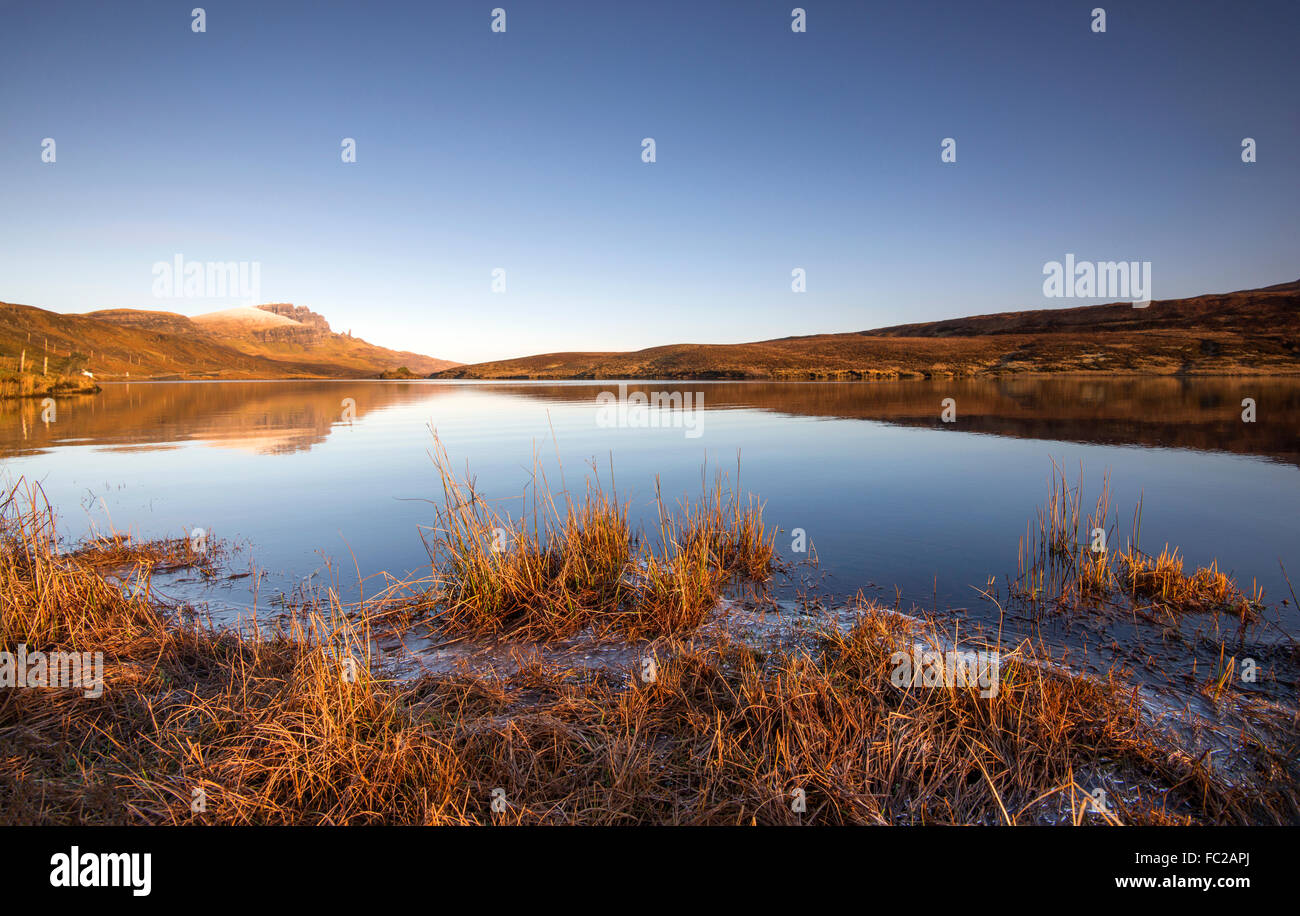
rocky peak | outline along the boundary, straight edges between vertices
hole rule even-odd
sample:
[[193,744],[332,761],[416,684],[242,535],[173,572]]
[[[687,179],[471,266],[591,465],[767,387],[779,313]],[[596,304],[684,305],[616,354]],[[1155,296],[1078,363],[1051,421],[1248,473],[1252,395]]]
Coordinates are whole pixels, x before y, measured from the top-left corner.
[[296,321],[303,325],[320,329],[327,333],[332,331],[326,319],[321,315],[303,306],[296,306],[290,303],[259,304],[258,309],[270,312]]

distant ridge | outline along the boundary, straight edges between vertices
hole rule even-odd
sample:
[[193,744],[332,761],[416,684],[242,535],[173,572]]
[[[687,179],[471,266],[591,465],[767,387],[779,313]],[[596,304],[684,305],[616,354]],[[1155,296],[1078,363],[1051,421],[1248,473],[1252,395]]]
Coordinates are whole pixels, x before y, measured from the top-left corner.
[[1146,308],[1135,308],[1127,302],[1091,306],[1010,312],[895,326],[860,332],[864,336],[918,337],[1029,333],[1061,333],[1076,330],[1132,331],[1167,328],[1173,324],[1185,330],[1199,329],[1210,330],[1239,327],[1243,320],[1253,320],[1265,313],[1285,320],[1285,303],[1300,294],[1300,280],[1256,289],[1175,300],[1155,300]]
[[858,332],[795,337],[740,344],[676,344],[629,352],[562,352],[461,366],[434,373],[437,378],[486,379],[851,379],[984,376],[1023,373],[1086,373],[1120,375],[1300,375],[1300,280],[1259,289],[1152,302],[1144,309],[1129,303],[1011,312],[888,327]]

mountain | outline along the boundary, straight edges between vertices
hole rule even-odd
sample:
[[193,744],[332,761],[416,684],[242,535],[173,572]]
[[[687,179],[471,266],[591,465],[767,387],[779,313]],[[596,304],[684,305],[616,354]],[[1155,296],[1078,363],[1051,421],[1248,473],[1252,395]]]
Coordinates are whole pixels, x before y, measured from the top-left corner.
[[170,312],[129,309],[110,309],[81,314],[61,314],[30,306],[0,302],[0,371],[16,371],[25,349],[25,369],[39,372],[47,360],[50,374],[79,375],[82,370],[92,371],[97,379],[131,378],[362,378],[393,372],[403,367],[422,376],[457,364],[407,351],[392,351],[331,329],[324,317],[301,306],[277,304],[231,309],[190,317]]
[[1012,312],[889,327],[859,332],[784,338],[743,344],[676,344],[629,352],[563,352],[455,367],[435,373],[436,378],[487,379],[748,379],[853,379],[979,376],[1034,372],[1128,375],[1300,375],[1300,281],[1263,288],[1175,300],[1158,300],[1139,310],[1130,303]]
[[197,316],[192,320],[203,332],[249,356],[279,361],[295,361],[306,359],[338,366],[342,375],[370,375],[393,371],[403,367],[418,375],[426,375],[458,364],[406,351],[395,351],[373,345],[348,333],[335,333],[324,317],[305,307],[286,303],[275,303],[249,308],[236,308]]

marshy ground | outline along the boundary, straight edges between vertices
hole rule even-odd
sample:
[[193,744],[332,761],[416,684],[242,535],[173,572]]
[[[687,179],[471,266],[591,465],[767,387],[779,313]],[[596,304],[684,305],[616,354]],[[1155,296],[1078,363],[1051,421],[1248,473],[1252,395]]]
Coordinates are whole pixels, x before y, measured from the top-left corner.
[[38,374],[33,372],[9,373],[0,373],[0,399],[44,397],[54,395],[62,397],[73,395],[86,395],[98,393],[101,389],[94,383],[93,379],[81,375],[65,374]]
[[[104,653],[104,694],[57,688],[0,689],[0,818],[9,823],[444,824],[1106,824],[1291,824],[1299,822],[1295,641],[1247,636],[1269,626],[1263,600],[1214,569],[1185,571],[1169,549],[1153,557],[1137,548],[1140,513],[1122,551],[1105,491],[1092,514],[1082,517],[1080,492],[1055,472],[1048,504],[1025,536],[1018,578],[983,594],[1007,609],[1008,632],[986,633],[933,613],[867,599],[823,601],[803,590],[778,599],[775,578],[793,579],[756,502],[707,477],[697,499],[659,506],[657,527],[634,531],[614,486],[592,470],[579,497],[538,475],[522,518],[500,515],[436,452],[445,495],[427,539],[432,575],[395,584],[367,601],[347,606],[327,589],[272,619],[221,627],[163,599],[151,586],[154,571],[191,565],[210,570],[214,556],[183,541],[140,543],[112,535],[68,550],[59,544],[50,510],[20,488],[7,494],[0,519],[0,649]],[[900,663],[928,653],[941,658],[996,652],[996,679],[899,677]],[[1097,647],[1085,665],[1014,621],[1098,628]],[[1100,650],[1115,615],[1130,620],[1140,661]],[[1096,528],[1112,532],[1104,551],[1089,536]],[[1247,649],[1255,677],[1242,676]]]

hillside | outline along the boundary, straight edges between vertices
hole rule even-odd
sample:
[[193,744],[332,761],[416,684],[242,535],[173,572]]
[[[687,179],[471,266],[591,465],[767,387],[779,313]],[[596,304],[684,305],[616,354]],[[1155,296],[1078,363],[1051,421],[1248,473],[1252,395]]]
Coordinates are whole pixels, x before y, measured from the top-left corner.
[[130,378],[213,378],[372,377],[404,367],[424,375],[456,364],[407,351],[393,351],[332,330],[324,318],[302,307],[279,305],[227,310],[191,318],[170,312],[114,308],[85,314],[61,314],[30,306],[0,302],[0,373],[16,372],[24,349],[26,372],[40,372],[48,360],[48,373],[75,376],[88,369],[99,380]]
[[629,352],[566,352],[462,366],[436,373],[434,377],[476,379],[693,378],[716,379],[837,379],[983,376],[1026,372],[1155,375],[1300,374],[1300,285],[1300,281],[1265,288],[1175,300],[1156,300],[1143,310],[1126,303],[1002,313],[847,333],[785,338],[745,344],[676,344]]
[[248,356],[276,361],[294,361],[305,359],[336,366],[343,375],[375,375],[405,367],[413,373],[423,376],[458,364],[407,351],[394,351],[371,344],[348,333],[335,333],[324,317],[305,307],[286,303],[274,303],[251,308],[237,308],[196,316],[193,320],[204,332]]

